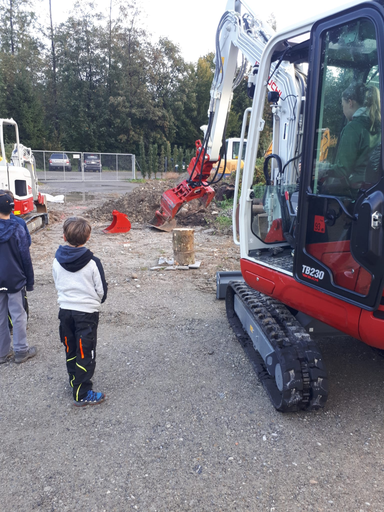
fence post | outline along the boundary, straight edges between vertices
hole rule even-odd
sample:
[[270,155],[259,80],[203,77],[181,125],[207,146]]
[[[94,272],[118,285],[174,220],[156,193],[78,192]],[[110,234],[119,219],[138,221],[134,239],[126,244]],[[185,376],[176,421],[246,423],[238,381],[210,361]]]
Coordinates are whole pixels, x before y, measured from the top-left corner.
[[132,167],[133,179],[136,179],[135,163],[135,156],[133,153],[132,158]]

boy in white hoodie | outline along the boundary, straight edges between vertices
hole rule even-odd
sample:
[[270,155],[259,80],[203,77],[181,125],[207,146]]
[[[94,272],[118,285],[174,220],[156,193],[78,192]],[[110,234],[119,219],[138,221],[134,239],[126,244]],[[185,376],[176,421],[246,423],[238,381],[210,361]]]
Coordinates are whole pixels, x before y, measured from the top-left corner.
[[59,329],[61,341],[65,347],[66,357],[66,364],[70,383],[73,389],[74,405],[79,407],[98,404],[104,401],[106,396],[102,393],[93,391],[91,379],[94,373],[96,362],[97,331],[100,306],[107,298],[107,285],[102,264],[85,245],[91,235],[91,226],[87,220],[80,217],[70,217],[63,223],[63,237],[67,245],[58,247],[53,264],[53,276],[58,296],[60,325]]

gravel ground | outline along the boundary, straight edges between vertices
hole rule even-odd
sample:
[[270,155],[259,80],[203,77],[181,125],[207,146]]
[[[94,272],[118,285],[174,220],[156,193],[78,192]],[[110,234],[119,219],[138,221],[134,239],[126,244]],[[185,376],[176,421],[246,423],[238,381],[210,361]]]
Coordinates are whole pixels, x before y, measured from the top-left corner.
[[96,197],[91,201],[77,201],[54,207],[53,224],[33,236],[32,253],[36,281],[35,290],[29,294],[30,314],[28,335],[30,344],[38,347],[37,357],[20,366],[10,362],[0,366],[1,391],[0,428],[2,433],[0,507],[3,512],[56,511],[123,512],[131,510],[151,511],[255,511],[282,512],[325,511],[380,512],[384,510],[383,389],[384,379],[383,360],[362,343],[347,337],[319,340],[330,377],[330,396],[324,411],[282,415],[274,410],[226,320],[224,302],[215,299],[215,271],[239,269],[238,252],[230,237],[200,226],[195,229],[196,258],[202,262],[199,270],[151,271],[160,256],[172,257],[172,234],[154,231],[136,222],[128,234],[107,235],[102,232],[103,224],[95,222],[89,247],[103,262],[109,284],[109,295],[100,315],[97,362],[93,389],[107,393],[107,401],[97,407],[74,408],[65,370],[65,355],[58,338],[56,293],[51,275],[51,266],[56,248],[61,242],[61,220],[71,214],[83,214],[87,208],[97,206],[101,200]]

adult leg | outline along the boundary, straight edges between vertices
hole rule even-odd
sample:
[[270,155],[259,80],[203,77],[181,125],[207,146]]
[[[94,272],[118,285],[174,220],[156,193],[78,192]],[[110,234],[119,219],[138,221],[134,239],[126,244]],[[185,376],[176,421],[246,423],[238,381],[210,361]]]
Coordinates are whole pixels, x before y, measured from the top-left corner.
[[[10,333],[8,325],[8,293],[0,293],[0,357],[1,359],[6,358],[10,351],[11,339]],[[4,362],[7,360],[5,359]]]
[[66,361],[66,365],[69,378],[69,382],[72,388],[73,388],[76,370],[76,360],[77,346],[75,332],[75,323],[72,314],[72,310],[59,309],[59,316],[60,324],[59,329],[60,339],[63,344],[65,348]]
[[77,345],[76,360],[76,371],[73,389],[74,397],[76,401],[83,399],[92,388],[92,378],[96,365],[96,355],[97,331],[99,316],[99,312],[91,313],[87,313],[72,311],[76,327],[76,341]]

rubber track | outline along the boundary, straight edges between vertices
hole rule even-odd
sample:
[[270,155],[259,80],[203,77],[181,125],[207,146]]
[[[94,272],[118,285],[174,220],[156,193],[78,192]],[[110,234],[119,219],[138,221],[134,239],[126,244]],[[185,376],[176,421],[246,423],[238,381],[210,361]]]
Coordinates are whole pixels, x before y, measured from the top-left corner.
[[[328,385],[326,372],[321,355],[315,343],[301,325],[283,304],[254,290],[242,282],[229,282],[227,290],[226,303],[228,319],[238,339],[250,360],[260,380],[267,392],[275,408],[282,412],[291,412],[299,410],[316,410],[325,406],[328,394]],[[235,293],[251,314],[271,344],[282,369],[283,379],[283,391],[278,390],[274,377],[270,375],[262,358],[253,346],[252,340],[244,330],[242,325],[234,310],[234,297]]]

